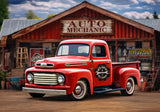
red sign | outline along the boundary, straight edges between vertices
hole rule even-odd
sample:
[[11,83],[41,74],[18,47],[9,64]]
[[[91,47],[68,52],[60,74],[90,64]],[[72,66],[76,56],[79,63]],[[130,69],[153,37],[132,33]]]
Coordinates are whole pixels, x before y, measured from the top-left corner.
[[62,34],[113,34],[113,21],[110,19],[106,19],[108,20],[63,20],[61,21],[63,26],[61,27],[63,27],[62,30]]
[[44,52],[42,48],[30,48],[30,65],[32,68],[35,64],[35,62],[44,58]]

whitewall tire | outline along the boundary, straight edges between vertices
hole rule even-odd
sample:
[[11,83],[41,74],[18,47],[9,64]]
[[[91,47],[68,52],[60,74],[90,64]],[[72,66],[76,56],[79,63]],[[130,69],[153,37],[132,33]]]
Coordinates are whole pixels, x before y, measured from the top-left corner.
[[73,91],[69,96],[74,100],[80,100],[84,99],[87,94],[87,85],[85,81],[84,80],[81,80],[77,81],[76,85]]
[[133,78],[131,77],[129,77],[126,82],[126,86],[125,90],[122,90],[121,93],[123,96],[129,96],[133,95],[135,88],[135,83]]

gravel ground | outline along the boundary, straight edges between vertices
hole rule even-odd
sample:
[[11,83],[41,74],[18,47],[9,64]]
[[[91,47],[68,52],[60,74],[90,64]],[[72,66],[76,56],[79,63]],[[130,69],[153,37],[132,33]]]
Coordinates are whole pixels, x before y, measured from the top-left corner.
[[0,90],[0,112],[160,112],[160,92],[135,92],[133,96],[125,97],[127,96],[121,96],[120,92],[116,92],[101,94],[89,96],[84,100],[80,101],[72,101],[66,96],[60,96],[46,95],[45,97],[41,98],[34,98],[30,97],[28,93],[25,93],[21,91],[11,90]]

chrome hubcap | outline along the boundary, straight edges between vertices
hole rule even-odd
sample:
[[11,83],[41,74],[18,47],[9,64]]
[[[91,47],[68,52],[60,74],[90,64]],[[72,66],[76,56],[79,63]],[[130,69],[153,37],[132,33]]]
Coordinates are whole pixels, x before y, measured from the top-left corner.
[[128,80],[128,81],[126,85],[126,90],[128,94],[132,94],[133,90],[133,84],[132,80]]
[[130,82],[128,82],[127,85],[127,89],[131,89],[132,86]]
[[84,90],[84,86],[83,88],[82,84],[77,84],[74,90],[74,94],[77,96],[79,96],[83,95]]
[[80,94],[82,90],[81,86],[77,85],[79,86],[76,86],[75,91],[76,94]]

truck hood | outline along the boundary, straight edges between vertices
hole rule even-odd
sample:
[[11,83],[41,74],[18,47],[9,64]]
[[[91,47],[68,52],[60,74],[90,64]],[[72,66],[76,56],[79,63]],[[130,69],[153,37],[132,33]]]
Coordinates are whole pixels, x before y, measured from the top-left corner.
[[89,59],[88,57],[76,56],[59,56],[61,57],[56,57],[46,58],[42,60],[37,61],[35,67],[38,68],[66,68],[77,67],[86,68],[89,63]]

